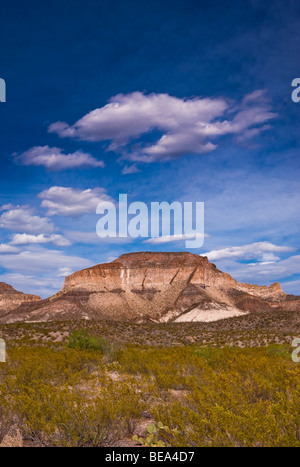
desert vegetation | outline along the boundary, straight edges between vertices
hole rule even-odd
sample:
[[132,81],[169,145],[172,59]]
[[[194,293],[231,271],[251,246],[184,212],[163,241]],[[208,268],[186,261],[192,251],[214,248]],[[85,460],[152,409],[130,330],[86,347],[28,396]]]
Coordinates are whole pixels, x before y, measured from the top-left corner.
[[24,327],[10,337],[8,344],[7,363],[0,365],[0,442],[13,427],[21,434],[25,446],[137,446],[141,445],[176,446],[300,446],[300,366],[291,361],[291,349],[288,344],[270,343],[264,346],[214,346],[210,344],[186,343],[167,345],[152,341],[152,345],[113,340],[101,334],[95,325],[94,331],[85,327],[67,332],[65,328],[55,332],[41,326],[29,337],[24,335]]

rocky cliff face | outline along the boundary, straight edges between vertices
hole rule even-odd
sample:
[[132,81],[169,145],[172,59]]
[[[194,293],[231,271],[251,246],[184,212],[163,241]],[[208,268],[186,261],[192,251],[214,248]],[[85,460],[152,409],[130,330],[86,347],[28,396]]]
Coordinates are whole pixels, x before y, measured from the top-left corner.
[[143,290],[156,286],[165,287],[179,282],[201,284],[211,287],[220,287],[226,284],[234,286],[235,282],[232,277],[218,270],[215,265],[211,264],[206,257],[203,257],[189,253],[135,253],[124,255],[112,262],[107,264],[103,264],[84,270],[77,272],[66,278],[63,291],[83,289],[90,291],[98,291],[102,288],[103,292],[108,285],[110,290],[113,285],[121,287],[125,290],[131,290],[135,287],[140,288]]
[[205,257],[189,253],[157,253],[145,252],[127,254],[108,264],[103,264],[77,272],[66,278],[62,291],[34,307],[24,307],[11,313],[5,320],[11,322],[22,319],[32,321],[75,319],[106,319],[138,322],[151,321],[157,322],[212,321],[233,317],[254,311],[269,311],[275,308],[279,309],[300,310],[300,300],[286,296],[278,283],[266,287],[239,283],[228,274],[222,272]]
[[20,307],[21,305],[26,304],[34,305],[40,302],[41,298],[35,295],[25,294],[16,290],[11,286],[5,283],[1,282],[0,285],[0,317],[4,317],[6,315],[10,312]]

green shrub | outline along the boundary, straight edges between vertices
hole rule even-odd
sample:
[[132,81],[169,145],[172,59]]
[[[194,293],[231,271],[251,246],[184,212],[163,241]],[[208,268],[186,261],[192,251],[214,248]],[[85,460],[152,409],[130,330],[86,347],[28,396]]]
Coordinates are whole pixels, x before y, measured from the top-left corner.
[[120,346],[112,342],[109,342],[105,339],[101,337],[97,337],[90,335],[87,331],[83,330],[79,330],[72,333],[69,337],[68,346],[70,348],[77,349],[75,348],[88,350],[101,351],[106,358],[106,360],[111,362],[115,360],[118,354]]
[[90,335],[87,331],[82,330],[80,331],[76,331],[69,336],[69,347],[72,348],[77,348],[89,350],[102,350],[100,342],[97,338]]

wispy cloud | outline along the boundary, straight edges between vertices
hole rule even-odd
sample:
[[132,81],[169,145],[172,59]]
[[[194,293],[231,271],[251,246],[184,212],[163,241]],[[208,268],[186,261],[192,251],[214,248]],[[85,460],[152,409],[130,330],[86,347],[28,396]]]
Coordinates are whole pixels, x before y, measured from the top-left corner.
[[50,250],[40,247],[34,247],[25,251],[19,251],[18,254],[12,254],[0,255],[0,266],[6,269],[6,272],[0,275],[0,281],[8,283],[12,285],[18,290],[23,292],[37,294],[44,298],[48,297],[59,291],[63,285],[64,277],[80,269],[90,267],[93,263],[86,259],[76,256],[69,256],[60,251],[54,250]]
[[59,250],[48,249],[36,246],[27,249],[16,254],[10,254],[0,255],[0,266],[8,270],[17,271],[20,273],[31,274],[56,272],[62,267],[71,269],[73,271],[85,268],[93,265],[92,261],[75,256],[70,256]]
[[290,281],[290,287],[284,290],[288,292],[297,290],[298,276],[300,273],[300,255],[295,255],[284,257],[296,250],[290,247],[277,245],[267,242],[260,242],[237,247],[231,247],[218,250],[213,250],[202,255],[207,256],[210,261],[214,261],[220,269],[229,273],[236,279],[243,282],[248,282],[263,285],[280,280],[285,282]]
[[49,275],[45,274],[41,274],[41,271],[37,274],[31,274],[24,272],[20,273],[16,272],[6,272],[0,275],[0,281],[7,283],[13,286],[14,288],[23,292],[41,296],[41,297],[45,298],[50,296],[60,290],[63,284],[63,279],[59,277],[51,271]]
[[123,168],[122,173],[123,175],[134,174],[139,172],[140,171],[137,166],[136,164],[133,164],[129,166],[127,165]]
[[0,244],[0,254],[17,253],[19,252],[18,248],[14,247],[16,246],[12,246],[9,244]]
[[[192,233],[192,234],[172,235],[163,236],[150,238],[144,241],[143,243],[153,244],[154,245],[158,245],[168,243],[179,242],[187,240],[193,240],[197,238],[202,238],[202,234],[198,236]],[[205,234],[205,237],[209,236]]]
[[[231,134],[240,139],[246,139],[252,137],[269,127],[265,124],[276,116],[261,89],[245,96],[241,103],[231,102],[224,98],[217,99],[197,97],[190,99],[182,99],[165,94],[155,94],[145,95],[139,92],[127,94],[120,94],[110,99],[108,104],[89,113],[71,126],[64,122],[57,122],[50,125],[49,132],[57,134],[62,137],[67,137],[90,141],[110,141],[109,151],[122,152],[123,158],[136,162],[151,162],[169,160],[189,154],[201,154],[210,152],[217,147],[217,139],[222,136]],[[148,144],[142,140],[142,136],[154,130],[158,130],[164,134],[153,144]],[[141,138],[139,144],[130,145],[130,141]]]
[[225,259],[236,259],[253,260],[265,262],[273,261],[277,261],[281,258],[277,256],[276,257],[274,253],[290,252],[295,250],[293,248],[285,246],[278,246],[273,244],[269,242],[259,242],[255,243],[242,246],[235,246],[217,250],[213,250],[203,254],[202,256],[207,256],[210,261]]
[[58,215],[75,217],[95,211],[98,204],[103,201],[111,201],[111,198],[106,194],[106,190],[103,188],[98,188],[82,190],[69,187],[64,187],[54,186],[44,191],[39,194],[39,198],[43,200],[41,204],[42,207],[47,209],[49,216]]
[[299,280],[284,282],[281,285],[286,294],[295,294],[297,293],[299,296],[300,286],[300,278]]
[[51,244],[62,247],[71,245],[70,241],[61,235],[57,234],[47,235],[43,234],[35,235],[28,234],[22,233],[24,234],[17,234],[13,235],[10,245],[14,245],[18,246],[22,245],[39,244]]
[[89,154],[81,151],[77,151],[69,154],[63,154],[63,150],[57,147],[41,146],[37,146],[32,148],[19,155],[15,155],[15,160],[23,165],[32,166],[43,166],[50,170],[57,171],[82,167],[104,167],[104,162],[96,159]]
[[248,264],[244,264],[236,262],[234,263],[224,263],[227,270],[231,272],[240,280],[263,284],[276,280],[286,280],[300,274],[300,254],[274,262],[259,262]]
[[62,267],[58,269],[58,276],[61,277],[65,277],[71,275],[74,271],[75,273],[74,269],[73,269],[69,267]]

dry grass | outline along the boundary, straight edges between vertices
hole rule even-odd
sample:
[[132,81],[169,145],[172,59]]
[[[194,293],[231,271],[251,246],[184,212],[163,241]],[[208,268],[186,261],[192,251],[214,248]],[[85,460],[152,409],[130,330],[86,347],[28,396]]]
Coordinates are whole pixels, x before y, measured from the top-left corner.
[[[164,437],[164,443],[174,446],[300,446],[299,408],[300,404],[300,366],[292,362],[290,345],[293,337],[300,337],[299,316],[274,312],[274,314],[253,314],[247,318],[235,318],[215,323],[133,324],[99,321],[17,324],[1,326],[0,334],[7,342],[7,364],[0,364],[0,442],[5,445],[46,446],[136,446],[132,435],[143,436],[148,424],[161,422],[171,428],[170,434]],[[71,349],[68,344],[70,334],[79,330],[85,331],[73,337]]]

